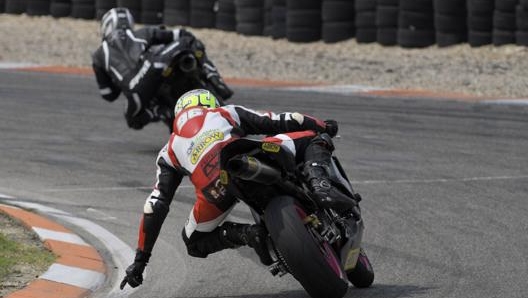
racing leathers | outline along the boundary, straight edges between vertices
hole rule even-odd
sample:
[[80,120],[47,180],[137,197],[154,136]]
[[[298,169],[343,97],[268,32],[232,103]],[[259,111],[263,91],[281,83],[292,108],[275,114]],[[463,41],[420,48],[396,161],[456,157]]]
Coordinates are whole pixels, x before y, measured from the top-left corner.
[[[173,117],[173,107],[166,104],[162,104],[160,88],[164,80],[163,71],[171,64],[172,54],[170,45],[166,50],[154,50],[156,45],[167,45],[182,39],[188,39],[193,47],[202,54],[199,62],[205,75],[215,88],[224,92],[223,97],[229,97],[233,93],[224,83],[212,62],[206,57],[204,45],[189,32],[184,29],[167,30],[156,27],[145,27],[137,30],[125,29],[117,29],[110,36],[103,40],[101,45],[92,55],[92,65],[101,96],[109,102],[115,101],[119,96],[121,92],[127,97],[127,103],[125,109],[125,118],[129,127],[135,129],[140,129],[150,122],[165,121],[170,127]],[[182,93],[188,90],[181,90]]]
[[122,287],[128,283],[134,287],[142,283],[142,273],[148,261],[174,195],[184,176],[188,176],[195,189],[196,200],[181,234],[190,256],[205,258],[209,254],[228,248],[234,248],[244,244],[254,248],[264,264],[269,265],[271,259],[262,256],[262,251],[258,250],[260,243],[251,239],[261,231],[248,225],[226,222],[219,226],[225,219],[236,203],[236,197],[220,183],[220,154],[222,149],[235,139],[250,135],[269,135],[262,140],[281,144],[288,147],[295,155],[297,161],[301,162],[307,157],[316,157],[321,150],[315,148],[327,147],[323,151],[333,150],[328,142],[319,137],[319,133],[337,130],[335,122],[328,123],[300,113],[262,113],[240,106],[229,105],[218,108],[208,109],[201,107],[194,107],[183,110],[175,118],[173,132],[168,143],[162,148],[157,158],[157,181],[152,192],[145,202],[139,230],[138,243],[135,262],[126,269],[127,275],[123,281]]

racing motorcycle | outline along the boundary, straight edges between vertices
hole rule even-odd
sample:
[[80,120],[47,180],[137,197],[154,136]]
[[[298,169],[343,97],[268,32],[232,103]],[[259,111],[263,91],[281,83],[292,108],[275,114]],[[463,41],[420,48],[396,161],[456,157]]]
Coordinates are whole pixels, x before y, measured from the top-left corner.
[[295,158],[289,149],[278,144],[249,139],[237,139],[222,149],[220,182],[229,190],[235,192],[242,202],[248,205],[256,223],[266,228],[268,235],[266,240],[272,264],[268,268],[273,275],[291,274],[303,287],[312,298],[340,298],[344,296],[350,283],[359,288],[369,287],[373,283],[374,273],[371,264],[361,244],[364,228],[359,203],[361,196],[353,190],[352,186],[337,158],[333,156],[330,170],[332,185],[352,198],[354,207],[346,211],[333,208],[320,208],[302,177],[302,165],[295,164]]
[[[204,65],[205,52],[203,47],[197,46],[196,40],[192,37],[181,37],[178,40],[166,45],[155,45],[150,48],[147,55],[151,57],[164,57],[160,62],[167,65],[161,74],[163,81],[157,93],[156,100],[153,104],[168,107],[173,110],[178,98],[186,92],[195,89],[206,89],[213,93],[218,100],[220,105],[224,105],[224,101],[228,99],[221,96],[217,91],[212,81],[217,78],[207,75],[208,73]],[[167,122],[170,126],[174,119],[174,114]]]

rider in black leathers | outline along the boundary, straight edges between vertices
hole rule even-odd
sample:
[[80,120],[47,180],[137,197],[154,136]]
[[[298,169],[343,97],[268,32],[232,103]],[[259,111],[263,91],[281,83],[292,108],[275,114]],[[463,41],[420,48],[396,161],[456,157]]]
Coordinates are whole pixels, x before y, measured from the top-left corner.
[[[206,77],[215,90],[211,90],[225,100],[229,98],[233,93],[221,78],[216,68],[205,54],[205,46],[188,31],[184,29],[168,30],[156,27],[146,27],[133,31],[134,19],[127,8],[112,8],[103,17],[101,23],[102,44],[92,55],[93,68],[101,96],[106,100],[111,102],[117,99],[122,91],[128,100],[125,110],[125,117],[129,127],[135,129],[141,129],[150,122],[163,121],[171,128],[173,115],[173,107],[160,104],[161,100],[155,100],[162,96],[160,89],[164,79],[163,72],[171,62],[171,46],[162,51],[148,51],[155,45],[165,45],[184,38],[189,39],[194,50],[203,53],[198,62]],[[189,90],[180,90],[181,94]]]

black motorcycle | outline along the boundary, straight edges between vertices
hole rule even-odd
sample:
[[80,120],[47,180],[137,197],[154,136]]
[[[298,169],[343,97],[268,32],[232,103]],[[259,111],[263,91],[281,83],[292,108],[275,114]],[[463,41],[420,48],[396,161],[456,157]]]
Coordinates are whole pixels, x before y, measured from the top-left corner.
[[[149,60],[156,61],[158,56],[159,62],[167,65],[161,75],[163,81],[157,93],[156,100],[153,104],[168,107],[173,110],[178,98],[186,92],[195,89],[206,89],[213,93],[221,105],[224,105],[224,101],[228,99],[223,97],[216,89],[212,81],[219,78],[209,76],[204,64],[205,53],[202,47],[198,46],[195,37],[181,37],[178,40],[166,45],[160,45],[152,46],[148,52]],[[166,123],[172,123],[172,118]]]
[[361,198],[353,189],[341,165],[336,157],[332,157],[331,174],[332,184],[355,201],[355,207],[345,211],[319,207],[313,197],[302,176],[301,165],[296,165],[293,154],[285,147],[276,144],[247,139],[238,139],[224,148],[221,157],[222,169],[219,181],[229,190],[234,192],[243,202],[249,206],[256,223],[266,228],[269,234],[267,240],[269,255],[273,261],[269,268],[271,274],[281,276],[290,273],[313,298],[340,298],[344,296],[350,283],[359,288],[369,287],[373,283],[374,273],[369,260],[361,244],[364,227],[360,209],[358,204]]

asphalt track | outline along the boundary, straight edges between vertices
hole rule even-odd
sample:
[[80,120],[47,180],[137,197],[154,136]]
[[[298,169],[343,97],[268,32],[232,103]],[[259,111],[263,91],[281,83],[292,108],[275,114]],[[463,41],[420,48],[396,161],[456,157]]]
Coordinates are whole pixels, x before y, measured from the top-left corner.
[[[346,297],[528,297],[527,265],[528,229],[528,105],[499,105],[474,102],[395,98],[288,91],[269,88],[252,89],[238,87],[233,102],[257,108],[279,111],[298,111],[340,121],[340,138],[336,140],[337,153],[364,200],[362,204],[366,226],[364,245],[376,271],[375,285],[368,289],[350,289]],[[64,211],[102,226],[134,249],[142,204],[154,180],[154,160],[158,150],[166,141],[168,132],[165,126],[153,124],[138,132],[128,129],[122,116],[123,100],[110,104],[100,100],[94,80],[90,76],[50,74],[0,70],[0,192]],[[155,248],[144,285],[129,297],[232,297],[257,298],[278,297],[297,298],[308,296],[290,275],[280,278],[271,276],[249,249],[229,250],[201,259],[189,258],[179,235],[193,202],[193,197],[189,182],[184,180],[184,186],[179,190]],[[109,265],[110,278],[94,297],[107,297],[111,287],[122,276],[124,268],[113,268],[111,255],[93,233],[63,222],[99,250]],[[234,213],[237,218],[250,219],[244,208],[237,208]]]

